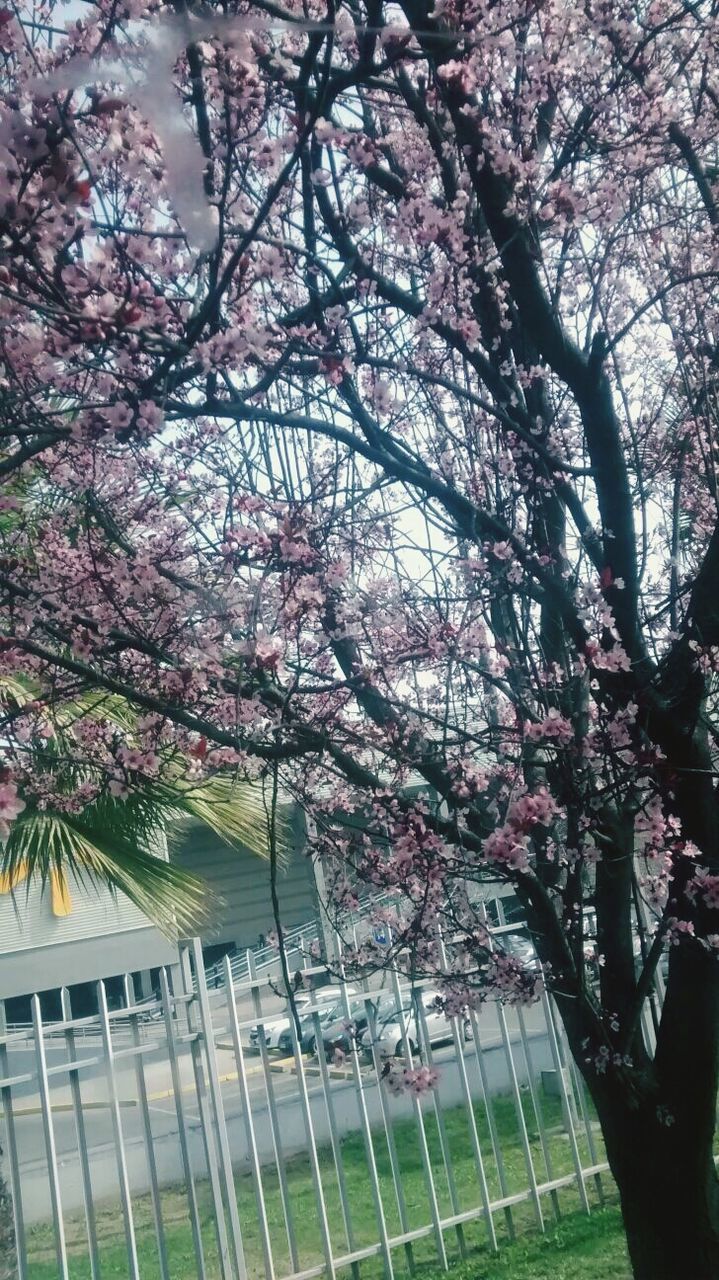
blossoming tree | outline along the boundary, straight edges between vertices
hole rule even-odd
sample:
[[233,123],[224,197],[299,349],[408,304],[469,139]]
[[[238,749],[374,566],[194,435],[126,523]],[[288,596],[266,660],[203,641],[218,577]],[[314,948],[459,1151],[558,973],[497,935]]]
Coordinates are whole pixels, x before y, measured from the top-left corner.
[[[3,836],[26,804],[54,801],[77,807],[124,795],[189,761],[193,777],[235,772],[296,793],[311,813],[339,903],[363,881],[395,891],[394,947],[422,973],[442,970],[450,1008],[494,996],[522,1002],[548,984],[597,1110],[620,1197],[636,1277],[719,1276],[719,1191],[712,1155],[719,1044],[719,814],[716,789],[719,526],[717,518],[718,18],[710,0],[571,4],[561,0],[344,0],[162,5],[149,0],[97,0],[77,9],[0,10],[5,93],[0,111],[0,359],[2,363],[2,511]],[[84,691],[132,704],[137,716],[125,733],[99,710],[74,716],[62,750],[83,762],[84,789],[70,799],[36,753]],[[474,889],[500,880],[520,898],[542,972],[493,947]],[[651,1040],[642,1015],[668,948],[667,993]],[[585,919],[596,914],[597,957],[587,955]]]

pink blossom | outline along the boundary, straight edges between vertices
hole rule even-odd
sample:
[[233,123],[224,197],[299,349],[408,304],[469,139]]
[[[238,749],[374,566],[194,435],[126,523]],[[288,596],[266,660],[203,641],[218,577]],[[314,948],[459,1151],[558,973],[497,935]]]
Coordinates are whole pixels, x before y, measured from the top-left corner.
[[17,817],[26,807],[26,803],[18,796],[17,785],[11,781],[0,784],[0,818],[7,823]]
[[525,734],[528,739],[535,741],[554,741],[563,746],[567,745],[574,739],[574,733],[571,723],[563,717],[556,708],[551,708],[545,718],[539,722],[528,725],[525,729]]

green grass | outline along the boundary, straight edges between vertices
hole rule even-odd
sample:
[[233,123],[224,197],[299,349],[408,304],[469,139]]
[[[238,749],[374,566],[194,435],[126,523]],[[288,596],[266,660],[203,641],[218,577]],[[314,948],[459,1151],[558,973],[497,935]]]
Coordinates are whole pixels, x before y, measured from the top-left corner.
[[[567,1216],[560,1224],[549,1229],[545,1236],[531,1235],[503,1247],[499,1255],[493,1258],[475,1256],[453,1267],[449,1280],[631,1280],[631,1276],[620,1212],[615,1206],[596,1211],[589,1217],[576,1213]],[[439,1280],[447,1275],[444,1271],[423,1272],[422,1280]]]
[[[449,1261],[459,1263],[452,1280],[498,1280],[502,1277],[523,1278],[626,1280],[629,1270],[617,1210],[602,1209],[598,1187],[593,1178],[586,1184],[594,1212],[587,1219],[575,1184],[540,1198],[547,1235],[541,1236],[532,1199],[494,1214],[500,1252],[497,1256],[488,1247],[487,1227],[481,1217],[466,1224],[461,1232],[449,1228],[444,1235]],[[306,1154],[287,1161],[287,1178],[300,1270],[322,1262],[323,1255],[311,1169]],[[538,1183],[573,1172],[572,1151],[562,1129],[559,1101],[543,1096],[541,1106],[548,1139],[543,1151],[530,1095],[525,1092],[522,1101],[533,1166]],[[342,1141],[341,1150],[355,1248],[379,1239],[362,1136],[354,1133]],[[413,1121],[396,1123],[394,1130],[409,1229],[431,1222],[426,1180],[417,1126]],[[481,1204],[477,1171],[464,1108],[444,1112],[458,1208],[464,1212]],[[181,1188],[161,1192],[171,1280],[192,1280],[195,1268],[186,1196]],[[501,1097],[493,1103],[503,1159],[505,1191],[512,1194],[528,1187],[528,1169],[514,1102]],[[122,1217],[115,1203],[98,1212],[98,1229],[103,1280],[128,1276]],[[264,1272],[253,1185],[249,1175],[236,1176],[236,1193],[249,1277],[262,1277]],[[294,1271],[289,1251],[277,1174],[269,1168],[262,1176],[276,1275]],[[320,1148],[319,1158],[334,1255],[348,1251],[331,1148]],[[160,1275],[150,1200],[142,1195],[133,1202],[142,1280],[159,1280]],[[374,1143],[383,1206],[390,1237],[402,1231],[385,1134],[379,1130]],[[44,1225],[33,1229],[29,1238],[29,1280],[57,1280],[51,1227]],[[442,1217],[454,1211],[436,1121],[431,1107],[425,1114],[429,1153]],[[214,1218],[208,1184],[197,1184],[208,1280],[219,1280],[220,1272]],[[91,1275],[82,1213],[66,1221],[71,1280],[90,1280]],[[485,1111],[478,1103],[475,1111],[490,1198],[500,1198],[502,1190]],[[437,1257],[431,1233],[412,1245],[412,1260],[420,1278],[436,1274]],[[379,1280],[383,1270],[378,1256],[361,1263],[361,1280]],[[398,1277],[408,1274],[409,1260],[404,1246],[394,1249],[393,1260]],[[583,1165],[594,1162],[586,1136],[579,1143]],[[603,1155],[599,1132],[594,1135],[599,1160]],[[610,1179],[603,1177],[604,1191],[611,1195]]]

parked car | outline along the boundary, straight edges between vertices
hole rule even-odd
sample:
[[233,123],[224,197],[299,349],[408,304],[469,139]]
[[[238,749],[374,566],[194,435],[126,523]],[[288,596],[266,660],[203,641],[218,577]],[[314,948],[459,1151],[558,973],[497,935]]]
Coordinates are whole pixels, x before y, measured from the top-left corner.
[[[401,1011],[402,1018],[395,1009],[384,1018],[378,1019],[373,1040],[371,1029],[367,1028],[360,1040],[363,1050],[369,1054],[373,1044],[382,1057],[399,1056],[403,1054],[406,1040],[411,1052],[416,1052],[421,1042],[421,1037],[413,1001],[407,996],[405,1004]],[[453,1035],[451,1022],[439,1004],[440,994],[437,990],[422,989],[416,997],[422,1001],[427,1038],[432,1046],[450,1041]],[[464,1039],[471,1039],[472,1033],[469,1019],[464,1019]]]
[[[316,1046],[316,1025],[314,1013],[309,1013],[305,1016],[300,1015],[300,1047],[302,1052],[314,1053]],[[332,1003],[328,1003],[325,1007],[318,1007],[317,1016],[321,1027],[336,1020],[344,1007],[342,1001],[335,999]],[[291,1026],[289,1022],[279,1037],[278,1046],[283,1053],[292,1052],[293,1045],[292,1040]],[[321,1005],[320,1001],[313,1001],[314,1006]]]
[[[303,991],[295,994],[295,1005],[301,1018],[303,1010],[316,1005],[325,1005],[334,1008],[342,995],[338,986],[327,986],[312,992]],[[281,1047],[280,1042],[283,1033],[287,1033],[286,1040],[291,1045],[290,1021],[291,1013],[288,1008],[278,1015],[273,1015],[263,1020],[266,1048],[277,1049]],[[249,1035],[250,1046],[257,1048],[259,1044],[259,1030],[254,1026]],[[346,987],[348,994],[355,994],[355,987]]]
[[526,966],[534,967],[538,959],[535,945],[526,934],[520,931],[513,931],[496,935],[496,943],[499,948]]
[[[338,1052],[345,1054],[351,1053],[353,1039],[360,1043],[362,1034],[369,1026],[369,1013],[368,1004],[374,1010],[375,1024],[385,1020],[396,1011],[396,1001],[393,993],[375,992],[351,1002],[348,1019],[343,1008],[334,1019],[329,1019],[323,1024],[322,1031],[323,1049],[329,1060]],[[316,1050],[316,1045],[312,1045],[312,1051]]]

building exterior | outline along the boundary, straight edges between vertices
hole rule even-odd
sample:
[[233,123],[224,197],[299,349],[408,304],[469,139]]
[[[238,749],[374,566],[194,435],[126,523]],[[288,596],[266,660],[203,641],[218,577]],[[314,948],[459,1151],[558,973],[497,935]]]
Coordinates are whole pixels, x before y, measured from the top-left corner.
[[155,967],[177,962],[177,947],[168,941],[123,894],[113,895],[108,889],[69,877],[66,891],[60,897],[37,881],[22,882],[0,896],[0,1000],[24,996],[37,991],[51,991],[125,973],[130,968],[146,972]]
[[[107,979],[110,1002],[122,1000],[121,975],[132,972],[137,996],[149,996],[157,986],[156,968],[177,963],[177,946],[164,937],[123,894],[112,895],[107,889],[70,880],[69,885],[49,884],[45,893],[40,883],[22,883],[11,889],[0,880],[0,1000],[10,1001],[6,1011],[11,1022],[29,1020],[29,993],[46,992],[43,1005],[48,1017],[59,1017],[59,988],[69,987],[76,1013],[93,1012],[97,979]],[[171,837],[169,855],[175,864],[205,880],[214,896],[215,907],[202,939],[206,963],[212,964],[223,954],[259,947],[275,928],[269,861],[244,848],[228,846],[208,827],[198,822],[185,826]],[[322,874],[307,854],[307,830],[303,810],[294,805],[289,817],[276,884],[281,923],[285,929],[327,920],[319,899],[324,894]],[[497,924],[515,918],[508,901],[490,904],[490,919]],[[510,890],[488,885],[480,896],[497,899]]]
[[[100,979],[113,981],[131,970],[138,996],[152,994],[155,968],[176,963],[178,947],[163,936],[125,896],[69,876],[67,884],[23,881],[12,887],[0,881],[0,1000],[10,1001],[8,1015],[12,1021],[27,1021],[30,1005],[23,998],[34,992],[47,992],[47,1016],[59,1016],[59,988],[68,986],[81,1011],[91,1011],[94,998],[92,984]],[[172,842],[170,856],[177,864],[206,880],[218,903],[202,941],[209,961],[224,952],[253,947],[274,928],[269,862],[243,848],[233,848],[222,842],[209,828],[198,823],[184,828]],[[317,910],[311,861],[304,855],[305,831],[303,814],[296,809],[289,820],[288,845],[276,879],[282,922],[288,928],[311,921]]]
[[[272,903],[269,862],[241,848],[235,849],[225,844],[206,827],[194,824],[172,841],[171,856],[173,862],[205,880],[221,904],[202,936],[206,957],[210,961],[223,951],[251,949],[275,927]],[[311,859],[305,854],[306,832],[304,813],[294,806],[289,817],[284,856],[278,869],[277,884],[281,920],[285,929],[310,922],[317,915],[317,897]]]

